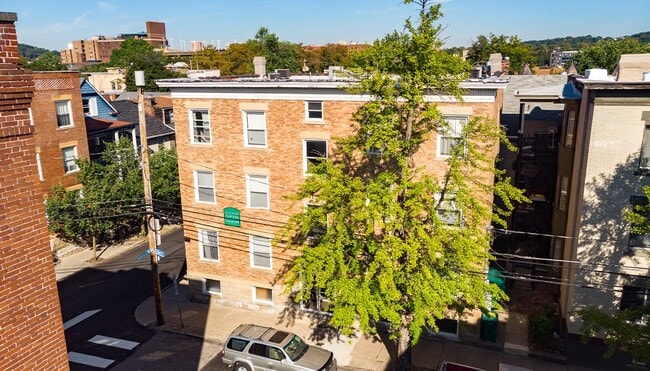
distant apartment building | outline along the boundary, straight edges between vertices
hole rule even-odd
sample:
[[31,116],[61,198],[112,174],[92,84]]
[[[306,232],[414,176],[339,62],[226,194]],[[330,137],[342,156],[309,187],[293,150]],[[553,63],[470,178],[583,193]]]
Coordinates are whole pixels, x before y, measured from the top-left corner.
[[87,136],[84,113],[84,102],[88,108],[90,103],[82,101],[78,74],[74,72],[33,72],[35,89],[32,105],[36,156],[38,168],[38,175],[43,194],[47,196],[52,186],[61,185],[69,190],[81,189],[81,185],[76,178],[79,169],[76,163],[77,158],[89,158]]
[[565,68],[569,66],[573,60],[574,56],[579,52],[575,50],[567,51],[555,51],[555,50],[551,52],[549,66],[554,67],[565,67]]
[[96,88],[98,92],[106,96],[112,97],[116,97],[126,90],[125,79],[125,69],[114,67],[112,68],[107,68],[107,72],[96,72],[84,73],[88,81]]
[[[311,165],[334,154],[336,138],[352,135],[353,115],[370,97],[348,93],[343,87],[346,83],[332,77],[323,79],[291,77],[285,80],[240,79],[236,80],[206,79],[160,80],[158,84],[171,90],[174,105],[183,213],[186,243],[187,273],[192,300],[219,302],[251,309],[278,313],[288,304],[281,274],[294,256],[292,252],[273,246],[271,240],[290,214],[310,205],[292,205],[286,196],[294,193],[309,174]],[[427,99],[438,103],[438,108],[459,129],[470,118],[477,115],[491,117],[497,126],[506,82],[465,82],[462,86],[467,90],[462,103],[447,96],[429,95]],[[441,175],[446,171],[450,137],[433,133],[416,156],[416,161],[432,174]],[[455,322],[452,336],[458,336]]]
[[[14,23],[17,19],[16,13],[0,12],[0,58],[3,62],[0,66],[0,84],[3,88],[0,98],[0,209],[0,243],[2,249],[0,256],[0,290],[2,297],[0,304],[0,370],[65,370],[69,369],[63,325],[43,202],[42,186],[38,174],[35,127],[36,123],[31,107],[35,93],[34,78],[20,66],[16,29]],[[56,101],[50,101],[50,110],[55,111]],[[61,151],[56,156],[61,157]]]
[[104,63],[110,61],[112,51],[120,47],[121,43],[125,40],[130,38],[143,39],[155,48],[160,49],[166,48],[168,44],[166,34],[165,24],[161,22],[146,21],[146,27],[147,31],[145,32],[126,34],[120,34],[116,37],[94,36],[89,39],[83,40],[75,40],[68,44],[68,48],[60,50],[61,58],[63,64],[81,65],[90,62],[100,62]]

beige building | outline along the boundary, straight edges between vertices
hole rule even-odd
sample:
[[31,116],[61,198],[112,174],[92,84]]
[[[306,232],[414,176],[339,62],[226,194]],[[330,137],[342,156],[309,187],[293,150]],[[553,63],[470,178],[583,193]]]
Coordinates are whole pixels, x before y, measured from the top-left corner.
[[[241,79],[234,81],[215,79],[183,79],[158,81],[159,86],[170,88],[174,105],[187,259],[187,270],[192,300],[215,302],[275,313],[285,308],[287,298],[283,292],[282,273],[293,257],[291,253],[272,246],[271,239],[292,213],[300,211],[300,205],[291,209],[291,203],[284,197],[295,192],[308,174],[310,164],[335,152],[335,138],[351,134],[352,115],[369,97],[351,94],[342,89],[345,82],[314,78],[302,80],[293,77],[288,80]],[[447,96],[427,96],[429,100],[437,102],[441,111],[459,125],[475,115],[490,116],[497,126],[506,82],[467,82],[462,85],[468,89],[463,104]],[[448,138],[434,134],[417,155],[417,162],[433,173],[444,173],[447,147],[442,145]]]
[[125,70],[117,67],[110,68],[107,68],[107,72],[98,72],[84,73],[87,77],[87,79],[101,94],[109,96],[117,96],[126,90],[125,79]]

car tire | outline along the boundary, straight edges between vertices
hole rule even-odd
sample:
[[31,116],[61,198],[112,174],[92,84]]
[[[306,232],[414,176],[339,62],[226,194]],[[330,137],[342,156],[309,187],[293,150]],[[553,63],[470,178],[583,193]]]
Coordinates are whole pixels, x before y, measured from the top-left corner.
[[252,371],[250,367],[247,364],[238,362],[233,365],[233,371]]

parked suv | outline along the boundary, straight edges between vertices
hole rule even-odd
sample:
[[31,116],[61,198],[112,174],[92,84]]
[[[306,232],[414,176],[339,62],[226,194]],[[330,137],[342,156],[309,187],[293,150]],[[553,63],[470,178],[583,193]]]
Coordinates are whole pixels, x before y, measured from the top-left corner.
[[229,336],[221,353],[223,363],[232,366],[235,371],[279,370],[322,371],[333,371],[337,369],[337,363],[331,351],[318,347],[306,344],[304,340],[292,333],[279,330],[268,327],[251,324],[241,324]]

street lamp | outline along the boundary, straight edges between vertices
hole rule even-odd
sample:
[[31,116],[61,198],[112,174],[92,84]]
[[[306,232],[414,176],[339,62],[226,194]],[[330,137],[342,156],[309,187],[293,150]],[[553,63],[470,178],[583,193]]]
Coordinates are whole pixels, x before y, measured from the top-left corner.
[[138,89],[138,102],[139,128],[141,145],[142,167],[144,187],[144,196],[146,212],[145,216],[150,257],[155,306],[157,321],[157,325],[161,326],[165,324],[163,313],[161,288],[160,279],[158,271],[158,259],[156,249],[156,233],[154,219],[150,178],[149,160],[146,121],[144,106],[144,96],[143,91],[145,83],[144,71],[135,71],[135,84]]

